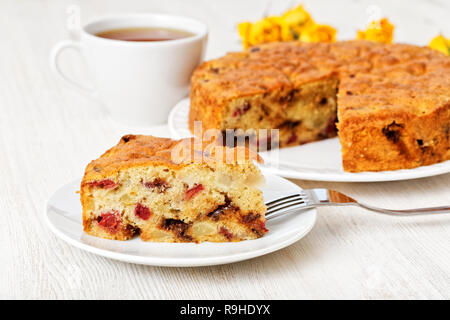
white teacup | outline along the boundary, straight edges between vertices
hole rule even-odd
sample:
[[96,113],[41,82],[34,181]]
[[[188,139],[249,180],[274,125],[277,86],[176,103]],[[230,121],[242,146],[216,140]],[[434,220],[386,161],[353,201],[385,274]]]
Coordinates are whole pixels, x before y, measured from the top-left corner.
[[[52,67],[63,79],[74,87],[99,99],[105,104],[112,118],[125,124],[141,126],[160,124],[166,122],[170,109],[183,97],[188,93],[189,82],[192,73],[203,59],[207,38],[207,25],[191,18],[159,14],[127,14],[100,18],[86,25],[81,29],[79,41],[66,40],[59,43],[53,49],[50,62]],[[141,42],[105,39],[95,35],[99,32],[124,28],[140,28],[142,27],[175,29],[186,31],[194,35],[174,40]],[[59,67],[58,58],[61,52],[67,48],[76,49],[84,56],[94,79],[95,89],[90,89],[66,76]]]

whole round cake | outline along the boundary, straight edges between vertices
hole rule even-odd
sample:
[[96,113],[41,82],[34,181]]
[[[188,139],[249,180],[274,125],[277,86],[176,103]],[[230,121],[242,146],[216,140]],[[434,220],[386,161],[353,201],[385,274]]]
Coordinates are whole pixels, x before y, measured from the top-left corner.
[[279,147],[293,146],[338,135],[342,146],[343,168],[349,172],[394,170],[432,164],[450,159],[450,58],[432,49],[404,44],[385,44],[363,41],[345,41],[333,43],[311,43],[291,42],[273,43],[252,47],[244,52],[230,53],[221,58],[203,63],[194,73],[191,82],[191,105],[189,119],[191,131],[195,121],[201,121],[203,129],[244,129],[279,129]]

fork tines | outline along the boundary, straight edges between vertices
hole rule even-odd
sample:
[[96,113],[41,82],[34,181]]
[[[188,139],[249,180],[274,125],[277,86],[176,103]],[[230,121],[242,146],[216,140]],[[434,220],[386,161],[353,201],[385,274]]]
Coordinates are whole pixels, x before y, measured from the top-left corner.
[[279,211],[299,205],[303,205],[306,204],[306,195],[304,194],[296,194],[288,196],[266,203],[267,208],[266,217],[269,215]]

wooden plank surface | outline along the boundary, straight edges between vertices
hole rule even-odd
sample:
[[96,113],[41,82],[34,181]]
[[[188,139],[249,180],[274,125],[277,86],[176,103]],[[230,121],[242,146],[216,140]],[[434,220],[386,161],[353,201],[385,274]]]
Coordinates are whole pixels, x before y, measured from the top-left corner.
[[[98,103],[73,91],[52,74],[48,65],[48,55],[53,44],[67,37],[66,24],[68,6],[74,4],[80,6],[83,22],[100,14],[123,12],[163,12],[188,15],[202,19],[210,25],[207,59],[240,48],[235,29],[237,21],[257,18],[263,11],[261,1],[156,1],[152,0],[106,1],[18,1],[2,0],[0,4],[0,27],[3,32],[0,47],[0,205],[2,220],[0,227],[0,298],[68,298],[167,299],[180,298],[197,299],[242,298],[260,299],[315,298],[450,298],[450,216],[395,218],[380,216],[355,208],[326,208],[319,210],[317,225],[304,239],[278,252],[248,261],[222,266],[198,268],[165,268],[134,265],[103,258],[72,247],[55,237],[46,226],[43,218],[46,200],[61,185],[82,175],[85,165],[127,133],[150,133],[168,136],[167,126],[141,130],[126,128],[111,122]],[[441,176],[402,182],[374,183],[332,183],[296,181],[302,188],[323,187],[337,189],[368,203],[396,208],[450,204],[450,173]],[[397,40],[425,44],[440,31],[450,35],[448,1],[378,1],[384,13],[398,25]],[[320,9],[326,1],[304,1],[317,20],[338,26],[341,38],[352,38],[359,23],[364,23],[364,11],[369,2],[329,1],[330,7]],[[68,51],[64,58],[64,69],[78,79],[89,79],[82,60]]]

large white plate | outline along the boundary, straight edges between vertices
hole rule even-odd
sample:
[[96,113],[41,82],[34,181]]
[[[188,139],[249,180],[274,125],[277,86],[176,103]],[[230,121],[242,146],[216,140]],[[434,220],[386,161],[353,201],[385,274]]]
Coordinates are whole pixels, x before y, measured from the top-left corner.
[[[260,154],[264,159],[266,164],[260,167],[264,172],[278,175],[289,178],[310,180],[325,181],[354,182],[370,182],[404,180],[433,176],[450,172],[450,160],[444,162],[412,169],[407,169],[391,171],[350,173],[343,170],[341,158],[341,147],[338,138],[334,138],[306,144],[299,146],[279,149],[274,152],[264,152]],[[178,139],[192,136],[188,126],[189,99],[183,99],[174,107],[170,114],[168,123],[171,134],[174,138]]]
[[[138,237],[125,241],[107,240],[87,235],[82,230],[82,211],[79,196],[76,192],[79,188],[80,180],[76,180],[65,185],[58,189],[49,200],[47,204],[46,217],[47,224],[56,235],[70,244],[87,251],[103,256],[127,262],[150,265],[187,267],[224,264],[254,258],[283,248],[297,241],[306,235],[315,224],[316,216],[316,209],[296,212],[291,214],[268,221],[266,226],[270,231],[260,239],[228,243],[213,243],[207,242],[198,244],[192,243],[158,243],[144,242]],[[283,196],[297,193],[302,189],[295,184],[285,179],[272,175],[266,175],[266,184],[263,189],[264,199],[267,202]]]

